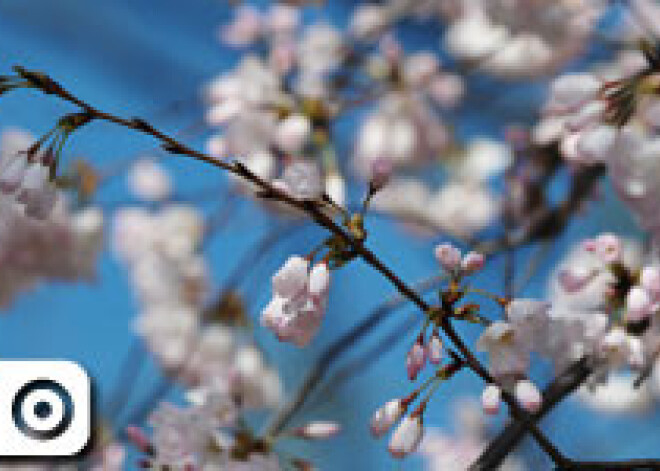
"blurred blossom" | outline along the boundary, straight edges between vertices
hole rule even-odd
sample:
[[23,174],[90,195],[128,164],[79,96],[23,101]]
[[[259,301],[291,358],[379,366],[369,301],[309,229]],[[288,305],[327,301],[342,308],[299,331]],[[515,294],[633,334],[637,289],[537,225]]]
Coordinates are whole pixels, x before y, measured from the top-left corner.
[[[466,471],[473,462],[477,459],[488,444],[489,436],[488,430],[482,418],[478,413],[478,407],[473,401],[463,400],[457,403],[454,408],[457,417],[458,427],[457,433],[451,434],[431,427],[425,435],[420,447],[420,452],[426,463],[425,469],[429,471]],[[505,471],[523,471],[527,468],[520,459],[513,455],[509,455],[499,469]]]
[[132,283],[141,304],[141,312],[134,324],[136,330],[144,339],[149,348],[167,370],[181,368],[181,375],[189,386],[206,390],[206,394],[221,394],[241,397],[245,407],[275,407],[280,401],[281,388],[278,377],[261,359],[260,353],[241,342],[239,333],[231,327],[220,324],[205,325],[203,317],[209,283],[206,263],[199,251],[203,233],[202,215],[193,207],[180,204],[169,204],[154,212],[138,208],[126,208],[116,212],[113,233],[113,245],[116,253],[127,266]]
[[517,79],[540,75],[557,68],[581,52],[607,3],[600,0],[562,0],[549,4],[543,1],[513,1],[499,0],[493,1],[477,0],[464,2],[458,14],[455,10],[448,10],[450,24],[443,41],[449,52],[482,70],[506,78]]
[[158,201],[166,199],[171,195],[172,189],[172,184],[169,176],[166,172],[163,167],[154,161],[144,159],[136,162],[131,170],[129,177],[129,185],[130,189],[134,195],[147,201]]
[[[97,259],[102,248],[103,234],[103,216],[100,209],[92,206],[74,211],[70,209],[64,194],[57,191],[53,209],[44,218],[36,219],[10,194],[0,193],[0,258],[3,268],[0,277],[0,304],[7,305],[12,302],[16,295],[46,280],[91,280],[95,278]],[[0,161],[6,158],[26,158],[19,155],[31,141],[31,137],[22,131],[10,130],[3,133],[0,145]]]
[[653,398],[650,387],[648,383],[644,383],[639,387],[633,387],[633,378],[627,375],[621,374],[610,375],[610,377],[606,383],[590,387],[584,386],[577,391],[577,399],[586,406],[598,412],[613,414],[644,413],[649,411],[653,403]]

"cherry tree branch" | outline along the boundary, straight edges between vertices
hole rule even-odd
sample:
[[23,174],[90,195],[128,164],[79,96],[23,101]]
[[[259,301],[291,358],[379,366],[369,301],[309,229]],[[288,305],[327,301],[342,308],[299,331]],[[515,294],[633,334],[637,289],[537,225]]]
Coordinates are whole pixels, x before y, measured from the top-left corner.
[[[261,178],[239,162],[229,162],[221,160],[187,146],[140,118],[123,118],[101,110],[75,96],[50,77],[42,73],[27,70],[16,66],[15,71],[33,88],[45,93],[57,96],[81,109],[85,119],[81,121],[83,126],[92,121],[104,121],[116,124],[152,137],[159,141],[165,150],[176,155],[184,155],[222,169],[254,184],[260,196],[286,204],[305,213],[320,226],[326,229],[349,247],[354,255],[360,258],[390,281],[401,294],[412,302],[425,314],[432,308],[420,295],[400,278],[379,258],[364,245],[364,240],[356,238],[344,229],[322,210],[316,202],[298,199]],[[535,425],[529,414],[520,408],[511,394],[506,392],[502,396],[509,407],[510,412],[532,435],[557,465],[563,462],[563,456],[545,437]],[[494,379],[474,355],[455,330],[450,319],[445,317],[439,325],[463,357],[468,367],[487,383],[495,383]],[[506,241],[508,247],[514,242]]]
[[[304,379],[292,397],[273,418],[265,430],[265,435],[270,436],[276,435],[286,426],[293,416],[304,404],[307,399],[329,370],[332,365],[350,348],[383,321],[391,312],[404,306],[409,299],[401,295],[396,295],[375,309],[365,318],[329,346],[309,369]],[[443,278],[437,276],[422,281],[415,285],[415,289],[419,292],[424,292],[436,286]]]
[[[536,424],[561,402],[583,384],[593,371],[593,359],[585,357],[570,366],[547,386],[543,393],[543,403],[541,409],[533,416],[533,420]],[[469,471],[483,471],[498,469],[508,455],[512,452],[525,436],[527,432],[522,422],[512,422],[493,440],[489,444],[478,459],[470,466]],[[650,459],[638,459],[623,461],[577,461],[563,456],[559,461],[553,460],[558,470],[566,471],[609,470],[660,470],[660,460]]]

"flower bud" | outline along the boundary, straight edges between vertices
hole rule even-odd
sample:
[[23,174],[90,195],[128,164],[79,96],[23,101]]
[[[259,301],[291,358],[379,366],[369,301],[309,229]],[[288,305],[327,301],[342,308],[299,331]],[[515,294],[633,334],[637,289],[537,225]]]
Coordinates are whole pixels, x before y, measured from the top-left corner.
[[409,351],[406,358],[406,366],[408,377],[411,381],[414,381],[426,362],[427,353],[423,341],[423,337],[420,335]]
[[294,435],[301,438],[313,440],[318,439],[325,439],[333,437],[340,432],[341,428],[336,422],[319,421],[317,422],[312,422],[295,430]]
[[370,424],[370,428],[371,434],[375,437],[379,437],[386,433],[402,416],[405,412],[407,408],[401,399],[395,399],[386,403],[373,414]]
[[428,348],[428,355],[430,363],[437,365],[441,362],[443,351],[443,343],[441,338],[437,330],[434,331],[429,341]]
[[536,386],[529,380],[521,380],[516,383],[514,393],[516,399],[522,408],[531,413],[535,413],[540,410],[542,403],[542,397],[540,392]]
[[370,184],[373,191],[377,191],[386,185],[391,177],[392,173],[392,164],[390,160],[382,158],[380,158],[373,161],[371,165],[371,179]]
[[439,244],[435,249],[434,253],[437,260],[443,268],[448,271],[451,271],[458,267],[461,262],[461,254],[459,249],[454,246],[450,244]]
[[482,269],[484,265],[485,259],[483,255],[477,252],[471,251],[462,258],[461,265],[461,269],[464,274],[469,275],[474,273]]
[[421,415],[413,415],[403,419],[401,423],[394,432],[390,441],[388,449],[394,458],[402,458],[410,453],[415,451],[419,445],[423,436],[423,427]]
[[481,400],[482,406],[484,413],[490,415],[494,415],[498,413],[500,409],[501,403],[501,390],[499,386],[495,384],[489,384],[483,391],[481,396]]

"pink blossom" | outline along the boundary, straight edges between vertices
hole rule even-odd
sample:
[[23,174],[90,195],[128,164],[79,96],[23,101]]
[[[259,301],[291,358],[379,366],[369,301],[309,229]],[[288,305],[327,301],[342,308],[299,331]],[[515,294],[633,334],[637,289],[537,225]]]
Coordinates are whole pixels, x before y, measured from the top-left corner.
[[512,376],[526,373],[529,366],[530,360],[529,342],[528,342],[518,334],[513,326],[507,322],[497,321],[489,325],[479,338],[476,345],[478,351],[487,351],[489,354],[489,362],[491,374],[497,378]]
[[570,110],[574,109],[595,98],[603,84],[591,74],[567,74],[559,77],[552,82],[550,92],[550,107],[553,109]]
[[308,276],[309,262],[301,256],[291,256],[285,263],[275,274],[272,279],[273,291],[280,296],[287,298],[294,297],[307,287],[306,286]]
[[656,298],[660,298],[660,268],[656,266],[645,266],[642,271],[640,278],[640,282],[641,286]]
[[291,342],[300,347],[306,346],[317,333],[324,315],[327,302],[330,279],[328,267],[325,263],[316,264],[309,272],[309,263],[301,257],[295,256],[288,259],[284,266],[274,275],[272,280],[274,296],[268,305],[263,309],[260,323],[274,332],[281,341]]
[[291,5],[279,4],[274,4],[271,7],[266,18],[268,29],[274,34],[282,36],[283,35],[290,35],[294,33],[300,22],[300,13],[299,9]]
[[134,164],[129,175],[129,179],[128,183],[131,190],[135,195],[147,201],[162,201],[170,196],[172,189],[172,183],[169,176],[161,165],[152,160],[142,159]]
[[309,200],[313,200],[319,198],[323,192],[323,186],[320,172],[316,162],[297,161],[295,163],[288,165],[283,174],[283,179],[291,195],[298,199]]
[[236,16],[231,24],[224,27],[221,32],[221,39],[228,44],[235,46],[246,46],[258,39],[263,31],[263,22],[260,13],[254,7],[243,5],[237,9]]
[[639,286],[634,286],[629,291],[626,297],[626,313],[625,317],[628,322],[639,322],[649,317],[653,311],[653,301],[647,290]]
[[351,21],[349,29],[357,38],[372,38],[382,32],[388,23],[388,9],[380,5],[370,4],[364,5],[360,5],[356,8]]

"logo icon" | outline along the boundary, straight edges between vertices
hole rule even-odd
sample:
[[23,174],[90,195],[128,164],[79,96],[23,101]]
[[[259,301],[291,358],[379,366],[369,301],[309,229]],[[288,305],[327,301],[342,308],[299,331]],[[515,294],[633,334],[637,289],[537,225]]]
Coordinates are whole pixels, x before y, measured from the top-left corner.
[[0,361],[0,456],[72,456],[83,450],[89,440],[91,432],[91,384],[88,376],[81,366],[71,361],[55,360],[21,361]]

